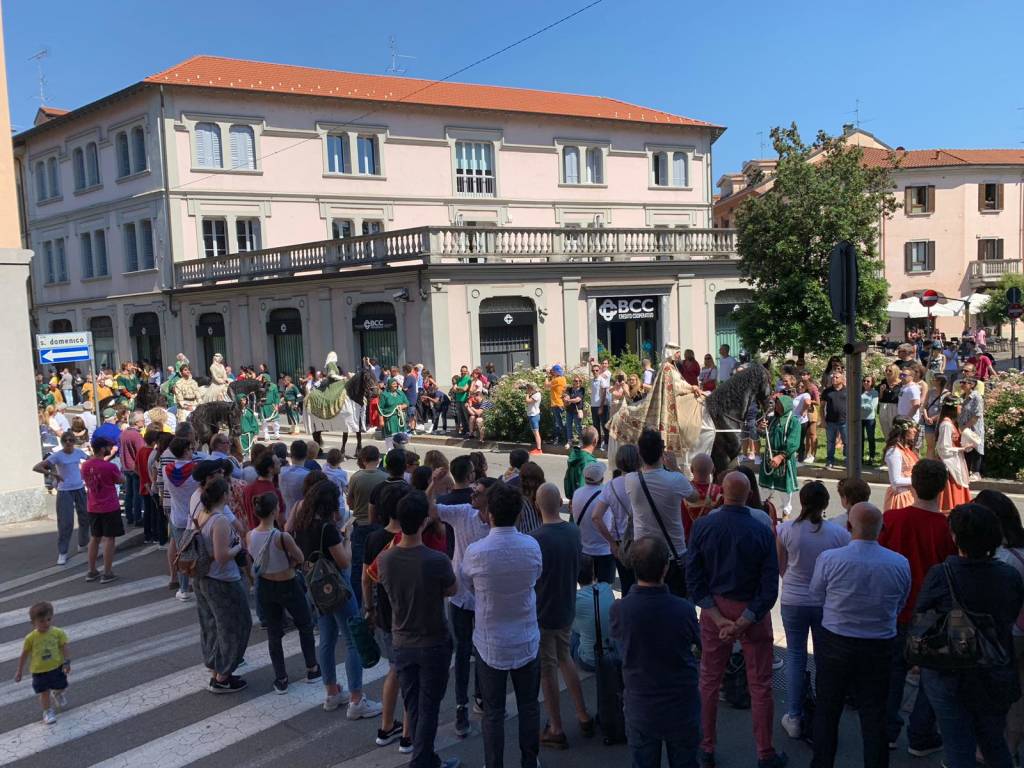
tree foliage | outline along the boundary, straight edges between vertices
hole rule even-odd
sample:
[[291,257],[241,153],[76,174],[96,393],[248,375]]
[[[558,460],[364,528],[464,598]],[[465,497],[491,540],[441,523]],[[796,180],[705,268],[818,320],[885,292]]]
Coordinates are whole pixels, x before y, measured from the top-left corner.
[[1008,322],[1006,294],[1007,290],[1014,287],[1024,290],[1024,275],[1016,274],[1004,274],[1000,279],[995,289],[989,291],[990,299],[981,315],[981,321],[986,325],[1000,327]]
[[890,170],[863,166],[861,149],[820,131],[812,145],[803,143],[795,123],[788,128],[774,128],[771,134],[778,161],[772,190],[744,202],[737,212],[738,246],[741,273],[753,289],[753,302],[742,305],[736,314],[740,335],[748,349],[780,354],[796,352],[831,352],[843,345],[845,329],[833,319],[828,298],[829,253],[839,240],[849,240],[858,247],[860,275],[858,305],[859,337],[866,339],[885,329],[888,286],[883,277],[878,248],[878,228],[881,217],[890,217],[897,208]]

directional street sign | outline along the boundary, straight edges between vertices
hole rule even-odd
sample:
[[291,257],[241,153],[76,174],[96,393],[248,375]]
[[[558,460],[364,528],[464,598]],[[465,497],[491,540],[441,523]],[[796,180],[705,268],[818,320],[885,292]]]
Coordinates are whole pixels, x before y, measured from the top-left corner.
[[36,339],[39,363],[48,365],[87,361],[93,359],[92,344],[92,333],[88,332],[48,334],[37,334]]

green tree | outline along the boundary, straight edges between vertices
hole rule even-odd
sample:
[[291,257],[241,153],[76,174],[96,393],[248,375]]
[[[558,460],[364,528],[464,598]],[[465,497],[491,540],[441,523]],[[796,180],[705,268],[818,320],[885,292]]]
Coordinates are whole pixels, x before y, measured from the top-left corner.
[[779,159],[771,191],[749,199],[739,209],[737,219],[740,272],[753,289],[753,301],[742,305],[736,314],[740,335],[748,349],[778,354],[834,351],[843,345],[845,329],[833,319],[828,298],[829,253],[837,242],[848,239],[858,247],[860,275],[858,305],[859,336],[865,339],[885,329],[888,286],[882,275],[883,265],[878,253],[878,227],[881,217],[890,217],[899,205],[892,194],[893,184],[889,169],[865,167],[862,149],[819,131],[814,144],[804,144],[795,124],[787,128],[774,128],[770,134]]
[[994,290],[989,291],[990,299],[981,315],[981,320],[985,325],[1002,326],[1008,322],[1006,293],[1009,288],[1015,287],[1024,291],[1024,275],[1018,274],[1004,274]]

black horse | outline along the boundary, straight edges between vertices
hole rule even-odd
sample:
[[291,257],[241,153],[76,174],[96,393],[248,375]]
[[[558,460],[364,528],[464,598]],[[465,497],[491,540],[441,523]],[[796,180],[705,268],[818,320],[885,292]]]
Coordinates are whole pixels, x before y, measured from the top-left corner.
[[241,436],[242,403],[237,400],[233,402],[222,401],[205,403],[196,406],[189,419],[195,433],[195,445],[200,448],[208,448],[209,442],[220,430],[222,426],[227,427],[232,443]]
[[[367,368],[360,368],[347,381],[345,385],[346,395],[357,407],[360,413],[359,426],[369,426],[368,410],[370,399],[378,394],[379,386],[371,370]],[[356,430],[357,453],[361,450],[363,430]],[[341,454],[345,455],[349,432],[344,432],[342,438]]]
[[767,413],[769,401],[773,393],[770,375],[763,365],[754,362],[738,370],[727,380],[719,383],[707,399],[706,408],[717,430],[711,453],[716,472],[736,467],[741,445],[741,436],[748,413],[755,402],[762,413]]
[[136,394],[134,404],[135,410],[146,412],[157,406],[160,393],[160,389],[158,385],[148,382],[142,384]]
[[269,385],[267,381],[260,379],[244,378],[246,379],[237,379],[229,384],[228,388],[232,401],[236,402],[240,399],[244,399],[252,405],[257,408],[264,403]]

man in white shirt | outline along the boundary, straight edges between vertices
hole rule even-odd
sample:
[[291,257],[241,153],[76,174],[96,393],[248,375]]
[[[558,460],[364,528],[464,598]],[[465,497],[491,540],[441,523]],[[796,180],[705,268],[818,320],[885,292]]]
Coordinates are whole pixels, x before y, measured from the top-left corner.
[[540,631],[538,626],[535,586],[542,572],[542,555],[537,539],[516,531],[515,524],[522,507],[522,496],[518,490],[500,482],[487,490],[487,506],[491,529],[487,537],[468,546],[460,566],[460,579],[475,596],[475,623],[473,639],[484,706],[483,729],[485,765],[498,768],[503,765],[506,680],[511,677],[518,709],[521,766],[536,765],[539,748]]
[[605,405],[610,385],[610,375],[606,370],[602,372],[602,367],[596,362],[592,362],[591,367],[590,398],[592,423],[598,432],[598,446],[606,443],[606,432],[608,417],[608,409]]
[[[455,648],[455,686],[456,708],[455,733],[460,738],[465,738],[470,732],[468,696],[470,661],[472,653],[475,610],[475,599],[460,568],[468,547],[486,537],[490,531],[486,490],[498,480],[484,476],[473,483],[470,504],[434,504],[434,482],[442,482],[448,471],[444,468],[435,469],[434,477],[428,492],[431,502],[430,515],[452,526],[455,542],[452,561],[457,581],[457,593],[449,599],[449,613]],[[476,698],[480,699],[480,683],[478,675],[475,682]]]
[[730,355],[730,347],[727,343],[720,346],[720,357],[718,365],[718,379],[719,383],[723,382],[729,379],[735,370],[737,363],[736,359]]
[[94,410],[92,401],[84,403],[82,411],[80,415],[88,433],[90,439],[97,426],[97,419]]
[[922,397],[920,385],[916,383],[915,373],[911,366],[900,370],[899,381],[901,386],[897,408],[897,416],[920,423]]
[[[581,552],[592,559],[597,582],[614,583],[615,563],[610,544],[594,523],[591,513],[602,498],[605,465],[597,461],[586,466],[583,471],[584,485],[577,489],[571,498],[570,507],[571,515],[580,531]],[[606,503],[601,516],[605,530],[610,530],[614,527],[613,512]]]
[[[639,437],[637,445],[642,464],[640,472],[627,475],[625,485],[634,513],[634,540],[647,536],[665,540],[672,555],[666,581],[671,591],[678,596],[685,597],[686,591],[681,559],[686,551],[685,536],[680,509],[682,501],[699,502],[701,497],[688,480],[677,468],[673,454],[665,455],[665,445],[660,433],[652,428],[645,428]],[[657,512],[653,511],[647,497],[649,493]],[[663,466],[663,457],[669,467]]]

